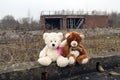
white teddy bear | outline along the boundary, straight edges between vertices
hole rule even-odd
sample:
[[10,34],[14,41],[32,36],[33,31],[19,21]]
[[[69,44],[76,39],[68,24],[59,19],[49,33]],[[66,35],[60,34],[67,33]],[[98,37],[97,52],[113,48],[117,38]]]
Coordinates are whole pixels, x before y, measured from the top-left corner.
[[60,67],[64,67],[68,65],[68,59],[62,56],[61,57],[60,51],[61,51],[60,47],[65,44],[61,43],[61,41],[63,38],[63,34],[59,32],[59,33],[52,32],[50,33],[45,33],[43,34],[43,38],[45,42],[46,45],[40,53],[39,56],[38,62],[42,65],[47,66],[51,64],[51,63],[56,61],[58,66]]

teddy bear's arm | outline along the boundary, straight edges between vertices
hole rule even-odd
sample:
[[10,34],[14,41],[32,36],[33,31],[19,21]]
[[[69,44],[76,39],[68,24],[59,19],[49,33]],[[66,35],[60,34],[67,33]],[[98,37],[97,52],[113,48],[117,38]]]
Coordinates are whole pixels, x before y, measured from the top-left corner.
[[80,49],[81,47],[80,54],[83,55],[87,55],[87,51],[86,50],[82,44],[79,44]]
[[83,49],[80,51],[80,56],[77,57],[77,62],[80,64],[85,64],[89,61],[90,57],[88,55],[86,50],[81,43],[79,46]]
[[40,59],[41,57],[45,57],[47,53],[48,47],[46,45],[40,53],[39,55]]

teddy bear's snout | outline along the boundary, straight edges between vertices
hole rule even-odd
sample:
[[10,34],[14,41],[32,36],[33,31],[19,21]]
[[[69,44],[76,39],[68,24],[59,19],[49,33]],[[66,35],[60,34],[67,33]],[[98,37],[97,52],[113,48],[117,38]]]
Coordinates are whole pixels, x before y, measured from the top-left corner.
[[55,45],[56,44],[52,44],[53,48]]
[[77,42],[78,41],[72,41],[71,43],[71,47],[72,46],[74,47],[78,45]]

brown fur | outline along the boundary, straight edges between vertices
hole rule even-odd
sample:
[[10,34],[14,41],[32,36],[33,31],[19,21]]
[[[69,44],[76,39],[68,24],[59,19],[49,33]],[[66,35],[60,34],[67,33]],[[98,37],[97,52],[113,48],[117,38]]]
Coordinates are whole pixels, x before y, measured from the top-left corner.
[[[71,32],[69,36],[66,38],[67,42],[65,45],[65,46],[62,47],[62,53],[64,54],[61,54],[65,57],[70,58],[68,57],[73,56],[77,63],[78,62],[80,65],[82,61],[82,60],[86,58],[90,59],[89,58],[89,55],[88,57],[87,52],[85,48],[83,47],[82,42],[82,38],[79,33],[75,32]],[[70,45],[72,41],[77,41],[78,45],[76,48],[73,49],[77,49],[78,52],[79,50],[80,55],[77,57],[76,57],[72,54],[70,54],[70,51],[71,45]],[[74,64],[75,64],[75,63],[74,62]]]

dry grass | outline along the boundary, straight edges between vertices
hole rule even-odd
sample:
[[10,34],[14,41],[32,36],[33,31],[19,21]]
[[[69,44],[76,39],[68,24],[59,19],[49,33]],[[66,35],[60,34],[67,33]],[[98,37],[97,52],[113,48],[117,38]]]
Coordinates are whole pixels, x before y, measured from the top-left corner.
[[114,37],[107,37],[93,38],[92,39],[90,38],[85,40],[84,43],[86,50],[87,48],[88,53],[92,54],[96,54],[100,55],[113,52],[120,52],[120,37],[116,37],[118,36]]
[[[23,62],[36,61],[38,58],[39,53],[41,49],[45,46],[44,42],[42,38],[42,34],[40,33],[34,34],[27,32],[23,32],[18,34],[18,37],[11,37],[4,34],[5,35],[1,36],[0,41],[0,63],[1,65],[6,64],[11,64],[21,62]],[[111,52],[120,52],[120,35],[118,34],[109,34],[109,35],[105,33],[101,35],[98,34],[99,29],[98,31],[92,30],[87,30],[87,33],[90,33],[85,35],[88,35],[97,34],[93,36],[87,36],[84,41],[84,45],[88,52],[88,53],[93,54],[103,54]],[[86,31],[84,30],[82,31],[77,31],[80,32],[85,33]]]
[[44,42],[42,38],[42,35],[38,34],[39,35],[32,35],[28,33],[23,34],[22,35],[20,34],[18,38],[12,38],[12,41],[9,37],[9,40],[5,38],[6,39],[0,40],[4,42],[4,44],[1,44],[0,47],[0,63],[3,64],[9,63],[12,64],[10,63],[14,64],[12,63],[22,62],[35,61],[38,57],[38,55],[40,51],[43,47],[44,46]]

